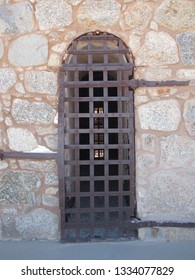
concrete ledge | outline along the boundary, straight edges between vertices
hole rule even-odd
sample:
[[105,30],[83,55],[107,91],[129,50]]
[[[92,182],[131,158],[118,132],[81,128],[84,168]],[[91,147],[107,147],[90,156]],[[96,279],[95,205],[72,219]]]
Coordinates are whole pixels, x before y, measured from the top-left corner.
[[164,241],[144,242],[139,241],[105,242],[84,243],[70,244],[65,244],[55,241],[0,241],[0,260],[98,260],[96,259],[103,260],[195,260],[195,245],[195,241],[186,241],[168,242]]

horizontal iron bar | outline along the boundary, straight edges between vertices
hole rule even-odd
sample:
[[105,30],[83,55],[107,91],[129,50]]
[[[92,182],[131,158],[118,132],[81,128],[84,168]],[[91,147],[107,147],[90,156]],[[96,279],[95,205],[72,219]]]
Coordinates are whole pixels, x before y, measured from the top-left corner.
[[85,175],[87,176],[79,176],[69,177],[65,177],[65,181],[75,181],[77,180],[82,181],[99,180],[125,180],[134,179],[134,175],[116,175],[100,176],[92,176],[94,177],[89,176]]
[[129,165],[131,162],[130,158],[129,160],[108,160],[110,159],[106,160],[94,159],[92,160],[79,160],[79,162],[75,160],[68,160],[66,161],[65,159],[64,164],[67,165],[75,165],[79,164],[79,166],[86,165],[106,165],[115,164],[120,165],[124,164]]
[[95,88],[112,87],[129,87],[130,80],[124,80],[122,81],[69,81],[62,83],[61,87],[64,88],[89,88],[87,87]]
[[126,118],[130,118],[134,117],[134,114],[132,113],[121,113],[117,112],[119,113],[65,113],[65,117],[79,118],[85,117],[90,118],[100,118],[113,117],[122,118],[120,117]]
[[58,154],[56,153],[36,153],[22,152],[18,152],[12,151],[8,152],[6,151],[0,150],[0,159],[2,160],[7,158],[24,159],[34,159],[41,160],[52,159],[57,160],[58,156]]
[[[118,144],[119,145],[112,145],[111,147],[109,143],[109,145],[105,144],[106,145],[102,144],[98,145],[65,145],[64,148],[66,150],[73,150],[77,151],[84,150],[105,150],[105,151],[113,149],[121,150],[121,152],[127,150],[129,151],[133,149],[135,147],[131,144],[127,145],[123,144],[122,145]],[[76,164],[77,161],[73,162],[75,161],[71,160],[65,161],[67,160],[64,161],[69,163],[69,164]],[[110,163],[112,161],[119,162],[119,160],[107,160],[107,162],[104,159],[104,163]],[[95,160],[94,158],[93,163],[100,164],[100,160]],[[83,165],[81,164],[85,161],[83,160],[79,160],[79,163],[79,164]],[[88,164],[91,164],[90,160],[88,160]],[[125,161],[124,159],[123,162]]]
[[[126,195],[126,196],[131,194],[131,191],[126,191],[120,190],[118,191],[100,191],[80,192],[76,192],[66,193],[66,197],[69,198],[77,198],[83,197],[92,198],[96,197],[105,196],[106,194],[107,198],[109,196],[114,197],[112,196],[118,197],[120,194],[122,196]],[[91,212],[96,211],[96,208],[93,208]],[[83,208],[82,206],[81,209]],[[68,212],[68,207],[67,210]],[[99,206],[98,208],[100,208]],[[72,209],[71,207],[70,209]],[[129,207],[128,208],[129,210]]]
[[76,221],[68,224],[69,223],[66,223],[66,227],[69,228],[77,228],[77,227],[81,228],[84,226],[92,228],[94,228],[98,226],[101,226],[105,228],[109,226],[113,226],[115,225],[119,228],[128,228],[133,230],[141,228],[163,227],[167,227],[186,228],[195,228],[195,222],[188,222],[168,221],[140,221],[134,222],[130,220],[131,221],[125,221],[109,222],[105,223],[101,222],[100,223],[88,222],[80,222]]
[[101,101],[107,101],[105,102],[112,101],[118,101],[116,102],[125,101],[132,101],[133,99],[130,95],[132,95],[132,91],[129,91],[128,93],[129,95],[127,96],[121,96],[123,97],[118,96],[114,96],[112,97],[108,96],[104,97],[106,96],[94,97],[78,97],[72,96],[68,97],[64,97],[64,100],[62,101],[66,102],[85,101],[93,102],[96,101],[100,101],[100,97],[101,99]]
[[113,128],[107,129],[100,129],[102,128],[96,129],[92,129],[88,128],[84,129],[70,129],[66,128],[65,131],[65,133],[75,133],[73,134],[80,133],[128,133],[130,134],[133,130],[129,128],[130,129],[124,128],[126,129],[122,128],[112,129]]
[[130,219],[129,224],[132,229],[136,229],[150,227],[173,227],[190,228],[195,228],[195,222],[188,222],[170,221],[157,221],[145,220],[145,221],[134,219],[136,220],[131,220]]
[[88,34],[79,36],[75,41],[84,41],[101,40],[106,40],[106,41],[108,40],[121,41],[121,39],[111,34],[103,33],[100,31],[99,32],[95,32],[89,33]]
[[138,80],[134,79],[136,80],[130,80],[130,87],[134,88],[145,87],[156,87],[173,86],[188,86],[190,83],[190,81],[178,81],[174,80],[160,81],[149,81],[141,79],[142,80]]
[[162,81],[152,81],[140,80],[132,79],[131,80],[127,80],[107,81],[70,81],[62,83],[62,87],[69,88],[80,88],[93,87],[91,88],[98,87],[129,87],[133,89],[135,89],[141,87],[163,87],[168,86],[166,87],[173,86],[186,86],[190,85],[190,81],[178,81],[174,80]]
[[102,70],[108,71],[112,71],[110,70],[117,71],[128,71],[132,72],[132,69],[136,66],[132,63],[127,63],[121,64],[113,63],[109,64],[105,63],[87,64],[81,64],[77,63],[79,64],[67,64],[63,65],[60,69],[62,71],[104,71]]
[[89,50],[91,49],[86,50],[80,49],[82,50],[77,50],[71,49],[67,51],[67,54],[70,55],[82,55],[99,54],[123,54],[123,53],[125,54],[130,53],[129,49],[123,49],[120,48],[116,49],[93,49]]

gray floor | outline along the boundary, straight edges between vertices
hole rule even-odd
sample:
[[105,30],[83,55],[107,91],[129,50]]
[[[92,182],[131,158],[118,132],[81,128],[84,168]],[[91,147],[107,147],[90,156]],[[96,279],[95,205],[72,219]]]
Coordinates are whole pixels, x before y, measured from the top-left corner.
[[144,242],[138,241],[106,242],[87,243],[67,244],[63,244],[59,242],[51,241],[0,241],[0,260],[66,260],[98,260],[96,259],[105,260],[150,260],[195,260],[195,241],[165,242]]

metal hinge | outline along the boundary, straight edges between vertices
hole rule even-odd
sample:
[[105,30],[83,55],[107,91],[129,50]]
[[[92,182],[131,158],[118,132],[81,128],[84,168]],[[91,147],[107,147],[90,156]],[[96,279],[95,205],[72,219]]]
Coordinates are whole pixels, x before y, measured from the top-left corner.
[[3,151],[1,148],[0,153],[0,160],[2,160],[6,158],[24,159],[30,159],[43,160],[52,159],[57,160],[58,154],[53,152],[49,153],[41,153],[25,152],[7,151]]
[[162,87],[169,86],[167,87],[174,86],[188,86],[192,83],[191,82],[190,80],[186,81],[166,80],[168,81],[148,81],[143,79],[137,80],[139,79],[133,79],[129,80],[129,87],[133,88],[131,89],[136,89],[140,87]]

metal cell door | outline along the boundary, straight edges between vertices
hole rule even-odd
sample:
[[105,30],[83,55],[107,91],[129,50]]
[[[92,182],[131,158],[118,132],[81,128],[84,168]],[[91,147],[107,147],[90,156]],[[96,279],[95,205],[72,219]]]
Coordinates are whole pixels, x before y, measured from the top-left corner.
[[133,78],[133,65],[129,49],[120,38],[106,33],[95,32],[95,33],[86,34],[78,38],[69,46],[60,76],[61,93],[60,106],[61,117],[59,126],[64,136],[59,142],[61,158],[60,169],[60,184],[62,241],[84,241],[96,239],[133,238],[137,233],[128,227],[128,222],[135,214],[135,161],[134,138],[134,112],[133,91],[125,81]]

